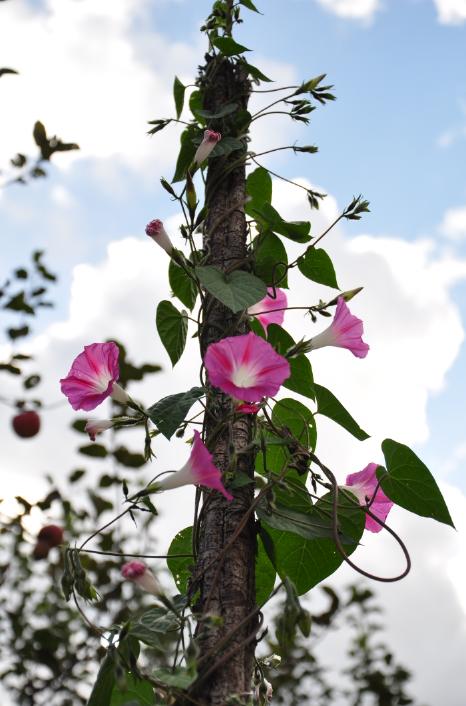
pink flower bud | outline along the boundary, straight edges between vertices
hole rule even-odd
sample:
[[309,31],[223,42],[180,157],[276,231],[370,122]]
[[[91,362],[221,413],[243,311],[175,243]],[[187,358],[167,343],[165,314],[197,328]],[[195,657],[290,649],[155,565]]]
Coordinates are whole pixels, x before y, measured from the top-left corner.
[[152,572],[143,561],[134,560],[124,564],[121,569],[121,573],[123,577],[135,583],[143,590],[156,596],[161,593],[161,588],[157,580]]
[[172,243],[165,229],[162,220],[156,219],[148,223],[145,229],[146,234],[156,243],[166,251],[170,256],[174,248]]
[[202,141],[198,147],[194,157],[194,162],[199,166],[206,160],[216,145],[221,139],[221,134],[217,132],[210,130],[205,130],[204,137]]
[[113,420],[88,420],[86,424],[84,429],[88,434],[91,441],[95,441],[97,435],[111,428],[114,424]]
[[[346,485],[342,487],[348,490],[356,496],[361,506],[365,506],[369,502],[369,508],[373,514],[384,523],[394,503],[388,498],[380,487],[376,473],[379,464],[369,463],[364,469],[358,472],[348,475],[346,479]],[[382,530],[382,525],[368,515],[366,515],[365,528],[372,532],[378,532]]]

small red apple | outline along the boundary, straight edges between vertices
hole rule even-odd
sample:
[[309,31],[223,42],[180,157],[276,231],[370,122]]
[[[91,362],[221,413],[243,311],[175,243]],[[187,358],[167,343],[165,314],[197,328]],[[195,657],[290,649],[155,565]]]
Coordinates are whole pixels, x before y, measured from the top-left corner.
[[50,547],[54,547],[60,545],[63,541],[63,529],[56,525],[49,525],[42,527],[37,536],[38,541],[42,541],[47,543]]
[[29,411],[22,411],[12,418],[12,426],[17,435],[23,438],[29,438],[34,436],[39,432],[41,423],[39,415],[36,411],[31,410]]

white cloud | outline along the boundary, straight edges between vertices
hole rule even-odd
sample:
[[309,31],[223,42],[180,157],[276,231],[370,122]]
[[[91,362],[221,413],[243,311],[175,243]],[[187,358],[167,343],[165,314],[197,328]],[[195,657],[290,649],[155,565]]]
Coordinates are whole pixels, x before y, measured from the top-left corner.
[[441,24],[452,25],[459,25],[466,21],[466,0],[434,0],[437,11],[438,19]]
[[[5,61],[21,73],[2,85],[2,104],[10,106],[0,117],[1,131],[9,136],[8,143],[1,147],[0,162],[5,164],[13,150],[35,153],[31,134],[33,123],[40,118],[50,134],[57,133],[63,140],[79,142],[82,151],[58,156],[58,164],[88,157],[107,158],[113,157],[133,166],[154,162],[159,165],[171,159],[178,141],[176,128],[169,127],[164,138],[156,143],[146,135],[148,120],[171,115],[174,111],[171,90],[174,73],[187,82],[192,78],[192,71],[202,53],[203,42],[201,37],[189,45],[170,41],[149,29],[133,31],[133,21],[143,18],[150,4],[145,0],[135,3],[130,0],[117,0],[113,2],[96,2],[92,0],[47,0],[42,9],[33,9],[24,3],[8,3],[2,10],[2,21],[0,25],[0,44]],[[150,27],[148,20],[143,26]]]
[[340,17],[363,21],[371,21],[381,6],[380,0],[316,0],[323,8]]
[[456,241],[463,239],[466,235],[466,206],[460,207],[448,209],[445,213],[440,228],[440,232],[449,239]]

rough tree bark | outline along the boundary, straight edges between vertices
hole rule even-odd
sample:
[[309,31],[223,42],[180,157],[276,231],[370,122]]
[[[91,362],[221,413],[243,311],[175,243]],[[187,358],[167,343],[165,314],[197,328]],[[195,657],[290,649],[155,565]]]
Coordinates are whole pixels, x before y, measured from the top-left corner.
[[[257,627],[257,616],[246,619],[255,609],[255,561],[256,543],[253,513],[239,533],[238,528],[253,500],[253,483],[235,490],[235,500],[229,504],[219,493],[205,493],[199,524],[198,560],[194,576],[200,597],[197,608],[201,616],[197,633],[201,648],[200,663],[201,679],[196,691],[197,699],[210,706],[224,706],[231,695],[235,694],[243,698],[250,692]],[[228,271],[246,266],[245,170],[244,163],[232,167],[242,156],[237,150],[229,156],[211,160],[206,181],[206,202],[208,211],[203,248],[208,254],[207,263]],[[240,452],[251,443],[254,420],[251,415],[243,415],[232,421],[232,399],[209,387],[205,418],[205,436],[217,467],[223,471],[241,471],[253,478],[254,454]],[[239,66],[227,59],[218,57],[206,65],[201,75],[205,91],[204,108],[214,113],[227,103],[235,102],[246,109],[250,91],[249,81]],[[202,356],[209,344],[226,336],[244,334],[249,328],[244,316],[234,314],[217,300],[207,295],[200,341]],[[221,625],[203,621],[202,616],[220,616]],[[211,125],[215,129],[229,129],[224,120],[221,125]],[[225,637],[244,621],[242,625],[226,642]]]

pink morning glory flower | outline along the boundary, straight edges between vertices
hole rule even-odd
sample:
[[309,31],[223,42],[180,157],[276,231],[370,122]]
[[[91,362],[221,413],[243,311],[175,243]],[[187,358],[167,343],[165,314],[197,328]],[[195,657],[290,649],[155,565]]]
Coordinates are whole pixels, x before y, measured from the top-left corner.
[[205,130],[203,139],[196,151],[193,161],[199,166],[206,160],[216,145],[221,139],[221,134],[217,132],[208,129]]
[[126,392],[116,382],[119,376],[119,367],[118,362],[119,348],[113,341],[104,343],[94,343],[84,347],[84,351],[76,357],[67,376],[60,380],[61,389],[75,410],[81,409],[87,411],[93,410],[107,398],[111,397],[122,404],[126,404],[130,399]]
[[227,500],[232,501],[233,497],[225,488],[222,482],[222,475],[220,471],[214,464],[212,460],[212,455],[204,444],[197,429],[194,433],[194,440],[190,456],[188,460],[180,470],[168,476],[163,481],[155,483],[158,490],[165,490],[192,484],[199,485],[217,490],[224,495]]
[[271,323],[280,325],[283,323],[285,312],[287,305],[287,297],[285,292],[281,289],[269,287],[267,290],[267,295],[259,302],[249,307],[248,314],[257,318],[257,319],[266,332],[268,327]]
[[157,244],[167,252],[167,254],[171,255],[174,248],[161,220],[155,219],[148,223],[145,229],[146,234]]
[[290,376],[290,366],[286,358],[277,353],[271,345],[260,337],[251,332],[245,335],[225,338],[208,346],[204,360],[210,383],[237,400],[249,402],[260,402],[262,398],[275,395],[284,381]]
[[[376,471],[379,466],[374,463],[369,463],[364,469],[358,472],[348,475],[346,479],[346,486],[342,486],[358,497],[360,505],[364,506],[372,500],[375,491],[378,484],[378,480],[376,476]],[[384,522],[388,514],[394,503],[386,496],[379,486],[376,493],[373,501],[369,508],[374,515]],[[379,532],[383,527],[372,518],[366,514],[365,526],[368,531],[375,532]]]
[[114,426],[114,421],[110,419],[105,420],[88,420],[84,428],[84,431],[87,432],[91,441],[95,441],[97,435],[109,429]]
[[143,590],[156,596],[161,593],[161,588],[157,580],[152,572],[143,561],[134,560],[124,564],[121,569],[121,573],[123,577],[137,584]]
[[366,356],[369,350],[369,345],[362,340],[363,328],[363,322],[351,313],[343,297],[339,297],[334,318],[330,326],[321,333],[309,341],[309,351],[326,346],[333,346],[345,348],[351,351],[356,357],[363,358]]

